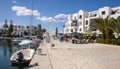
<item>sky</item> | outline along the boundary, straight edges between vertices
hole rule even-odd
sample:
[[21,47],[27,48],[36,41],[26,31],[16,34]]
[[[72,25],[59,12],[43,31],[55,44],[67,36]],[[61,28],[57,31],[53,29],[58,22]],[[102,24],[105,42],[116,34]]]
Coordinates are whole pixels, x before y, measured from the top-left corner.
[[31,25],[29,24],[36,25],[41,24],[42,26],[42,28],[47,28],[45,29],[50,30],[50,20],[52,20],[52,30],[54,31],[57,26],[59,31],[59,32],[63,31],[63,27],[66,21],[66,18],[68,14],[73,14],[79,11],[80,10],[84,10],[90,12],[96,10],[105,6],[114,7],[120,6],[120,0],[0,0],[0,25],[2,25],[5,21],[5,19],[7,19],[9,23],[11,19],[12,21],[13,19],[13,23],[16,25]]

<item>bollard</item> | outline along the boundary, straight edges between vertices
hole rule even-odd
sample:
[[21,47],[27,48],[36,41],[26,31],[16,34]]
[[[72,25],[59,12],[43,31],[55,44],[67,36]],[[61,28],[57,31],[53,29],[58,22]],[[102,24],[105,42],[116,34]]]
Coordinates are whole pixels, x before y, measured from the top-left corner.
[[52,42],[51,47],[54,47],[56,45],[53,43]]
[[37,49],[39,55],[43,54],[42,53],[42,49]]

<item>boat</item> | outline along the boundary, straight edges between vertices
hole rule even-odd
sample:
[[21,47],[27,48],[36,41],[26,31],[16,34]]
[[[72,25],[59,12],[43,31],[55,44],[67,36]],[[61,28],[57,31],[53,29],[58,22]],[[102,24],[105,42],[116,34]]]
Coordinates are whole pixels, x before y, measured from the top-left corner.
[[30,40],[29,36],[24,36],[20,38],[13,39],[12,42],[14,45],[19,45],[19,43],[23,40]]
[[19,44],[21,47],[21,49],[28,49],[26,48],[35,49],[37,47],[37,43],[35,41],[31,40],[22,40]]
[[[13,54],[10,59],[12,65],[15,64],[19,64],[20,63],[25,64],[29,64],[31,61],[35,52],[35,50],[33,49],[22,49],[14,53]],[[23,55],[23,59],[22,57],[21,62],[18,61],[19,57],[18,58],[18,53],[22,53]]]
[[0,40],[4,40],[4,37],[0,37]]
[[21,37],[21,40],[30,40],[30,37],[28,36],[25,36]]
[[[31,46],[33,46],[34,48],[35,42],[31,40],[23,40],[18,44],[21,46],[21,50],[17,51],[14,53],[12,55],[10,59],[12,65],[15,64],[19,64],[20,63],[25,64],[29,64],[31,61],[35,52],[35,49],[32,49]],[[24,57],[19,56],[21,55],[22,54],[22,56]],[[22,53],[21,54],[20,54],[18,53]]]
[[12,42],[15,46],[16,45],[20,43],[21,41],[21,39],[13,39]]
[[41,41],[41,39],[40,39],[36,36],[30,36],[30,39],[39,44]]

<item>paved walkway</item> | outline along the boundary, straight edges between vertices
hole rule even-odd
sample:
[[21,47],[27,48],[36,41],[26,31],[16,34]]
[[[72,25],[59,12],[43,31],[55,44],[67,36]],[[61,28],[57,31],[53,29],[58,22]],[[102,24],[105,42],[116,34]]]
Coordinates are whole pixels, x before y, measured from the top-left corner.
[[[32,60],[33,61],[37,60],[35,59],[39,59],[40,60],[35,62],[39,62],[38,63],[40,62],[42,66],[42,62],[43,64],[43,66],[46,65],[43,62],[47,62],[46,67],[47,67],[49,68],[44,68],[44,67],[40,66],[33,67],[33,69],[120,69],[120,47],[116,46],[100,44],[95,44],[97,43],[91,44],[76,44],[68,43],[64,42],[54,41],[55,45],[55,47],[51,49],[50,44],[45,45],[46,50],[47,52],[46,51],[47,55],[45,60],[45,58],[40,58],[40,56],[38,57],[39,56],[34,56],[34,58],[37,58]],[[46,47],[47,45],[47,49]],[[41,57],[43,57],[42,55]]]
[[[51,65],[49,56],[47,48],[47,46],[50,44],[46,43],[41,45],[37,48],[39,49],[43,49],[42,50],[41,54],[40,51],[37,50],[36,53],[33,58],[29,66],[29,69],[51,69]],[[37,64],[37,65],[36,66],[36,64]]]

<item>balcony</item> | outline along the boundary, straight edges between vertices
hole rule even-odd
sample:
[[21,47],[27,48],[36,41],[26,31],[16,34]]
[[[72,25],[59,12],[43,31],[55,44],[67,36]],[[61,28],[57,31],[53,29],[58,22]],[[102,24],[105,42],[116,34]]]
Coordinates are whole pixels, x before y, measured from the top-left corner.
[[89,17],[92,19],[99,18],[99,12],[95,11],[89,13]]
[[100,17],[96,14],[92,14],[91,16],[90,14],[90,19],[93,19],[98,18]]
[[72,20],[71,27],[77,27],[78,24],[76,23],[78,23],[75,19],[73,22]]

